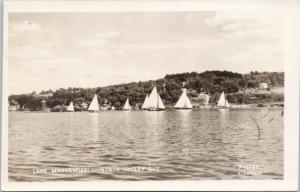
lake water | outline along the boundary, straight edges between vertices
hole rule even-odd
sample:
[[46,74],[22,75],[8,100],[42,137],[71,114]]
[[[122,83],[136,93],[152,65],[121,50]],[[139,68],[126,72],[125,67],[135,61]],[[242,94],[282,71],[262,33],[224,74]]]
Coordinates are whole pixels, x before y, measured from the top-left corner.
[[[163,180],[186,179],[192,180],[215,179],[283,179],[283,122],[282,109],[262,109],[232,110],[227,111],[215,110],[167,111],[158,112],[140,111],[109,111],[97,113],[80,112],[70,113],[35,113],[9,112],[9,181],[60,181],[111,180]],[[46,169],[46,173],[41,173],[40,169]],[[72,171],[77,167],[82,171]]]

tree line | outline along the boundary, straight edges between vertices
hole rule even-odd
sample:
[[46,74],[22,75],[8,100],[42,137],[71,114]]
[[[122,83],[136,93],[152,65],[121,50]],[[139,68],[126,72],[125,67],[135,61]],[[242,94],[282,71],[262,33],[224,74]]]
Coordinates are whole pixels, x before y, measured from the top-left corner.
[[[212,96],[210,100],[211,103],[215,103],[219,94],[223,91],[227,94],[235,93],[244,89],[258,88],[260,83],[266,83],[271,87],[284,87],[284,72],[251,72],[247,74],[243,74],[226,71],[206,71],[201,73],[196,72],[175,74],[168,74],[163,78],[155,80],[135,82],[94,88],[62,88],[54,91],[50,90],[43,91],[39,94],[34,92],[29,94],[10,95],[8,99],[11,106],[17,102],[21,107],[25,106],[26,109],[34,111],[41,109],[41,101],[45,99],[47,107],[52,108],[59,106],[68,105],[72,100],[75,105],[89,104],[95,94],[98,94],[99,105],[108,104],[117,108],[122,106],[128,97],[132,106],[143,104],[146,95],[150,93],[154,85],[156,85],[159,93],[165,105],[174,105],[182,93],[182,88],[184,87],[188,89],[188,93],[190,97],[197,97],[199,93],[206,93]],[[42,97],[38,95],[52,93],[52,95],[46,98]],[[235,98],[231,100],[238,103],[239,99]]]

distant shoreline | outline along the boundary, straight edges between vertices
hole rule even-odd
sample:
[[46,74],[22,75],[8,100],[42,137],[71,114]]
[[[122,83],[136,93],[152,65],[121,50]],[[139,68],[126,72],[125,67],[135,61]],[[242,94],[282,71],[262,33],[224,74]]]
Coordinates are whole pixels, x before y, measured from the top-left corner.
[[[234,110],[251,110],[264,109],[277,110],[281,110],[285,108],[283,107],[278,106],[274,107],[256,107],[252,106],[254,107],[242,108],[230,108],[229,111]],[[210,107],[212,108],[195,108],[188,110],[179,110],[172,108],[166,108],[165,112],[166,111],[192,111],[194,110],[199,111],[204,110],[202,111],[209,110],[216,111],[221,110],[215,107]],[[59,111],[51,112],[49,111],[45,112],[47,111],[7,111],[10,113],[73,113],[75,112]],[[125,112],[122,110],[117,110],[113,111],[111,110],[108,110],[104,111],[100,111],[96,113],[113,112]],[[129,112],[135,112],[142,111],[149,112],[146,110],[138,109],[136,110],[132,110]],[[74,111],[77,113],[91,113],[88,111]],[[163,111],[159,111],[157,112],[161,112]]]
[[28,94],[10,95],[8,98],[10,110],[33,111],[64,111],[71,102],[75,111],[86,111],[90,105],[92,100],[96,95],[100,107],[107,110],[113,108],[117,110],[122,109],[127,99],[129,99],[129,105],[133,108],[140,109],[145,100],[146,95],[149,95],[154,86],[157,87],[157,92],[160,96],[163,104],[166,106],[172,106],[176,104],[185,87],[187,96],[190,100],[193,107],[199,107],[203,105],[209,105],[214,106],[218,101],[223,91],[229,104],[240,105],[260,105],[257,107],[262,107],[269,104],[283,105],[284,99],[284,72],[251,72],[247,74],[241,74],[228,71],[206,71],[201,73],[196,72],[175,74],[165,75],[165,77],[160,79],[141,82],[137,82],[92,88],[72,88],[42,91],[40,93],[34,92]]

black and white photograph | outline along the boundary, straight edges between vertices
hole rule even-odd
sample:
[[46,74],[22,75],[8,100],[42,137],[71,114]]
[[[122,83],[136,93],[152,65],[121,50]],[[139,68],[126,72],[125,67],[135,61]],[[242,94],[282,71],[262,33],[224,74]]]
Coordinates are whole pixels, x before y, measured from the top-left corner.
[[6,93],[3,99],[7,104],[2,109],[7,115],[2,117],[7,119],[6,131],[7,143],[7,183],[26,183],[69,182],[124,181],[128,182],[163,181],[215,181],[215,186],[220,181],[268,181],[281,182],[287,178],[285,155],[286,129],[295,130],[298,125],[286,127],[285,124],[290,114],[286,106],[291,93],[287,94],[287,77],[285,26],[285,12],[266,9],[223,9],[151,10],[129,10],[83,11],[46,11],[22,11],[21,6],[15,12],[16,2],[6,13],[4,59],[4,89]]

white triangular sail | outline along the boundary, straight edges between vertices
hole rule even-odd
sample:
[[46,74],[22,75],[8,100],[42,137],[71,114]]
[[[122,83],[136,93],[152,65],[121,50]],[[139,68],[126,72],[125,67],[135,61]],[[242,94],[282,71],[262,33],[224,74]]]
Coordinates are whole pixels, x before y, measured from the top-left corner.
[[183,89],[183,93],[181,95],[179,99],[175,105],[175,108],[192,109],[193,108],[190,100],[187,95],[186,90],[187,89]]
[[224,92],[223,91],[219,99],[217,106],[220,107],[230,107],[230,106],[227,100],[226,100]]
[[130,103],[129,105],[129,100],[128,97],[123,108],[123,110],[130,110],[131,108]]
[[209,95],[206,95],[205,106],[209,105],[209,101],[210,97]]
[[226,99],[225,102],[225,107],[230,107],[230,105]]
[[95,94],[91,103],[88,109],[88,111],[99,111],[99,106],[98,101],[97,94]]
[[222,107],[226,106],[225,105],[225,101],[226,103],[225,98],[224,92],[222,92],[220,98],[219,98],[217,106]]
[[74,108],[73,101],[71,101],[71,102],[67,108],[66,110],[70,112],[74,112]]
[[144,102],[142,106],[142,109],[146,109],[148,107],[148,103],[149,95],[147,94],[145,98]]
[[146,104],[148,104],[147,108],[157,108],[158,104],[158,99],[157,95],[158,95],[157,91],[156,86],[155,86],[150,94],[148,99],[148,103]]
[[163,103],[159,94],[157,94],[158,96],[158,108],[161,109],[165,109],[165,107]]
[[161,109],[165,109],[165,107],[157,91],[157,90],[156,86],[155,86],[149,96],[146,103],[145,109],[157,110]]

